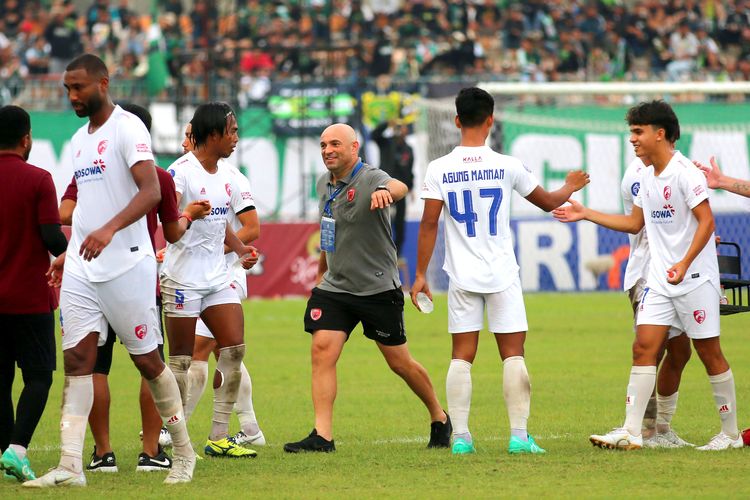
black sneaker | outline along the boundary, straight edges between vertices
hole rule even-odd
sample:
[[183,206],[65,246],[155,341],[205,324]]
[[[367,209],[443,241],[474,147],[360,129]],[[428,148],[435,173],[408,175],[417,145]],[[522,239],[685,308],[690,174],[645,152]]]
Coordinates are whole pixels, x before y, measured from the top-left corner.
[[435,421],[431,423],[430,439],[427,448],[450,448],[450,441],[452,433],[452,426],[450,418],[446,412],[446,422]]
[[107,453],[102,456],[98,456],[96,453],[96,446],[93,450],[90,463],[86,466],[86,470],[92,472],[103,472],[114,473],[118,472],[118,468],[116,464],[116,459],[113,452]]
[[170,471],[172,464],[172,459],[159,448],[159,452],[156,456],[152,457],[144,452],[139,454],[138,459],[138,464],[136,468],[136,472]]
[[313,429],[309,436],[297,442],[287,443],[284,446],[284,451],[290,453],[296,453],[304,451],[323,452],[331,452],[335,451],[335,447],[334,440],[328,440],[318,435],[316,429]]

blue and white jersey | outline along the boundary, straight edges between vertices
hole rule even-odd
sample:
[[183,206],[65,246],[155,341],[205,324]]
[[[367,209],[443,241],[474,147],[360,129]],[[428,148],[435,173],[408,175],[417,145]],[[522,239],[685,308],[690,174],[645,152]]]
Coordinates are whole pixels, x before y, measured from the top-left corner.
[[231,279],[224,252],[224,244],[226,227],[233,210],[232,201],[240,195],[240,189],[237,185],[236,178],[227,163],[219,162],[217,171],[209,174],[194,155],[189,152],[176,160],[167,170],[174,178],[176,191],[181,195],[179,207],[182,212],[191,201],[208,200],[211,205],[211,212],[207,217],[194,221],[191,227],[179,241],[168,246],[160,273],[188,289],[214,288],[230,284]]
[[[650,256],[645,227],[636,235],[628,234],[630,246],[630,251],[623,281],[624,290],[629,290],[641,279],[646,280],[648,275]],[[629,165],[624,174],[621,183],[621,192],[625,215],[632,213],[634,200],[640,190],[641,175],[643,170],[651,167],[645,165],[641,159],[635,158]]]
[[449,154],[430,162],[426,174],[421,198],[441,200],[445,205],[445,260],[443,268],[453,283],[463,290],[480,293],[492,293],[504,290],[518,278],[519,267],[514,253],[510,222],[510,200],[513,189],[525,198],[538,186],[538,182],[517,158],[497,153],[487,146],[475,147],[458,146]]
[[650,288],[667,297],[676,297],[681,296],[695,289],[708,280],[719,292],[719,277],[714,234],[689,267],[683,281],[676,286],[667,282],[667,270],[684,258],[692,242],[699,223],[691,210],[709,197],[705,178],[701,171],[679,152],[675,152],[665,169],[657,176],[653,168],[645,169],[641,172],[640,190],[634,200],[634,205],[641,207],[643,211],[651,258],[647,283]]

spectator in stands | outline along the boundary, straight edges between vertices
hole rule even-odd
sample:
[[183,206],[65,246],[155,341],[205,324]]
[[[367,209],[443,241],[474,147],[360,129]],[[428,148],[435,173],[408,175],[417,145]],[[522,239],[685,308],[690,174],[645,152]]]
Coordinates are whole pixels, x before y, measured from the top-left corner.
[[67,65],[81,50],[81,42],[80,37],[75,25],[75,20],[68,16],[65,9],[59,6],[51,11],[52,20],[44,32],[44,37],[50,45],[50,73],[57,74],[63,73]]
[[687,19],[680,22],[677,32],[671,34],[669,41],[669,49],[671,60],[667,65],[667,70],[670,80],[675,81],[679,81],[687,78],[696,67],[696,59],[699,53],[700,43],[695,34],[691,32],[691,28]]

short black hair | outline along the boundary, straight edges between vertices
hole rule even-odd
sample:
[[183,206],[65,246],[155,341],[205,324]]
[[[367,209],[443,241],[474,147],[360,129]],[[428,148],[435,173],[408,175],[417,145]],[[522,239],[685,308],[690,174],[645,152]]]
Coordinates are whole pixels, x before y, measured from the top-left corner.
[[678,119],[670,105],[662,100],[654,100],[649,102],[642,102],[635,106],[629,109],[626,115],[626,120],[629,126],[636,125],[650,125],[654,127],[665,129],[665,138],[672,143],[676,142],[680,137],[680,128]]
[[477,126],[483,123],[494,111],[494,100],[492,96],[484,90],[477,87],[461,88],[455,100],[456,112],[462,126],[471,127]]
[[211,102],[200,105],[196,110],[193,117],[190,122],[191,126],[191,139],[196,147],[204,144],[214,132],[222,136],[226,133],[227,127],[227,118],[236,115],[228,103],[218,102]]
[[72,60],[66,67],[66,71],[82,69],[86,70],[88,74],[100,77],[109,77],[108,69],[104,61],[94,54],[83,54]]
[[7,105],[0,108],[0,149],[13,149],[19,145],[24,136],[30,133],[31,127],[30,115],[23,108],[13,105]]
[[121,103],[120,105],[122,109],[128,112],[133,114],[141,120],[146,127],[149,132],[151,131],[152,121],[152,117],[147,109],[139,105],[132,103]]

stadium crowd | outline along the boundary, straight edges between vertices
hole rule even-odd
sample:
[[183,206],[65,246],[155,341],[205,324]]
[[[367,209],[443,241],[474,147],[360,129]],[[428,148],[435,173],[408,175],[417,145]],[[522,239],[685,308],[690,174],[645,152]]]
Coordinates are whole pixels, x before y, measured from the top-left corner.
[[271,81],[303,76],[349,82],[385,75],[412,80],[423,77],[477,78],[514,81],[605,80],[750,80],[750,0],[532,0],[521,2],[509,0],[239,0],[226,2],[161,0],[150,13],[135,9],[151,3],[122,0],[93,0],[88,8],[80,10],[72,0],[0,0],[0,81],[5,82],[5,92],[15,95],[29,76],[55,78],[75,55],[86,51],[103,57],[116,79],[140,79],[155,68],[149,68],[149,53],[163,52],[171,78],[198,79],[211,72],[224,79],[242,78],[253,98],[264,98]]

